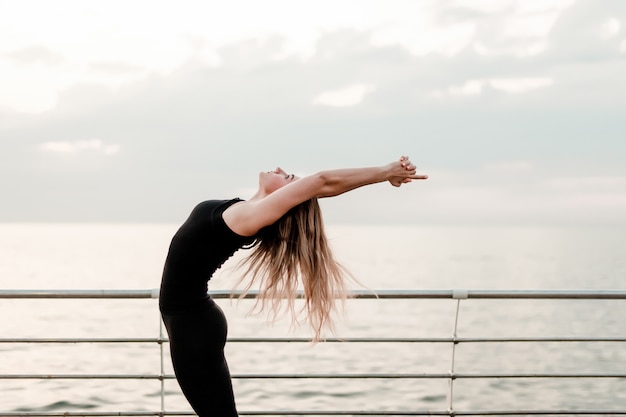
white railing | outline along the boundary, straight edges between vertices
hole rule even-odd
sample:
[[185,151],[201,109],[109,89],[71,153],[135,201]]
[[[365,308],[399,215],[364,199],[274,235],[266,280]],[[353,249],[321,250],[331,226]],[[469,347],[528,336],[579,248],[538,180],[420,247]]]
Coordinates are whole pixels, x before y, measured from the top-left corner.
[[[446,373],[322,373],[232,374],[233,379],[442,379],[448,380],[447,410],[422,410],[400,411],[378,410],[372,411],[294,410],[286,411],[264,410],[241,410],[240,415],[366,415],[372,416],[403,415],[480,415],[484,416],[499,415],[626,415],[626,409],[573,409],[459,410],[455,410],[455,381],[475,379],[520,379],[529,378],[552,379],[607,379],[626,380],[626,366],[616,367],[614,372],[501,372],[462,373],[456,370],[456,347],[461,344],[506,343],[567,343],[574,342],[597,343],[622,343],[626,348],[626,335],[614,337],[579,336],[573,337],[457,337],[457,329],[462,302],[471,299],[528,299],[589,300],[626,300],[626,291],[597,290],[561,291],[557,290],[515,291],[480,290],[429,290],[417,291],[405,290],[387,291],[355,291],[352,296],[357,299],[451,299],[456,301],[454,326],[449,337],[359,337],[326,339],[323,343],[434,343],[451,345],[450,371]],[[193,415],[192,411],[166,411],[164,381],[174,379],[174,375],[165,373],[163,344],[168,342],[161,325],[159,337],[139,338],[35,338],[0,337],[0,344],[81,344],[85,343],[116,344],[135,343],[156,344],[160,346],[160,370],[156,374],[0,374],[0,380],[98,379],[102,380],[113,379],[160,380],[161,408],[154,411],[125,411],[107,412],[85,411],[51,412],[10,412],[3,409],[0,400],[0,417],[33,416],[57,417],[68,416],[158,416]],[[158,299],[158,290],[0,290],[0,299]],[[229,338],[229,343],[279,343],[310,342],[309,338],[271,338],[245,337],[241,338]],[[221,291],[210,291],[211,296],[216,299],[231,297],[231,292]],[[251,298],[257,295],[252,291],[246,297]]]

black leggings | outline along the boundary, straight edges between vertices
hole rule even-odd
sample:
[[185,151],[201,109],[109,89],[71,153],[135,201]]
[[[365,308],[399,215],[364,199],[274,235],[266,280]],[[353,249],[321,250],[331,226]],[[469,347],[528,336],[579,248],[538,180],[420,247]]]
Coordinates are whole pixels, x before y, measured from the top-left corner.
[[235,404],[230,373],[224,355],[224,346],[226,341],[227,329],[226,319],[221,309],[212,299],[208,299],[203,305],[184,312],[172,312],[162,311],[162,317],[169,336],[171,355],[175,374],[183,393],[199,417],[233,417],[238,416]]

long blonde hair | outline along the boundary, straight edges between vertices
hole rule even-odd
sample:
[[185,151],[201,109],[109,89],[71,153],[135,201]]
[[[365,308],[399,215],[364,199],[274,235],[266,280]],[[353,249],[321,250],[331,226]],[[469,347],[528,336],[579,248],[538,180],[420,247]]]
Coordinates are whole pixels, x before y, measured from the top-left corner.
[[[313,341],[319,341],[324,330],[334,331],[332,316],[339,301],[341,308],[347,296],[346,277],[353,278],[345,268],[335,260],[326,239],[320,207],[317,198],[312,198],[293,208],[273,224],[264,228],[259,232],[251,253],[240,265],[245,271],[239,282],[248,281],[244,289],[244,294],[250,290],[255,283],[259,283],[259,293],[255,307],[261,312],[269,308],[270,317],[274,320],[284,313],[291,313],[292,324],[300,323],[299,317],[303,314],[314,332]],[[304,294],[304,305],[300,311],[295,310],[295,301],[300,284]]]

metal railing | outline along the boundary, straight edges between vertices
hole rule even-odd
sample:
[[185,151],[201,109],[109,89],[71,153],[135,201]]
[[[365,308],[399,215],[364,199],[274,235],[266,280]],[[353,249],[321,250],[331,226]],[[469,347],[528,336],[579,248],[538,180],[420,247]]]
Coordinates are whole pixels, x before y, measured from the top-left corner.
[[[482,379],[522,379],[526,378],[555,379],[583,378],[588,379],[626,379],[626,369],[609,372],[501,372],[462,373],[456,371],[456,347],[461,344],[506,343],[565,343],[574,342],[597,343],[601,342],[626,343],[626,336],[606,337],[577,336],[573,337],[457,337],[461,302],[470,299],[506,299],[601,300],[626,300],[626,291],[606,290],[577,290],[573,291],[551,290],[397,290],[378,291],[352,291],[352,297],[356,299],[450,299],[456,301],[454,326],[451,337],[357,337],[324,339],[323,343],[438,343],[451,345],[450,371],[446,373],[357,373],[348,374],[330,373],[232,374],[233,379],[442,379],[448,380],[447,410],[377,411],[290,410],[286,411],[258,410],[239,411],[239,415],[294,415],[303,416],[332,415],[405,416],[412,415],[481,416],[504,415],[626,415],[626,409],[552,409],[478,410],[472,411],[455,409],[455,382],[459,380]],[[160,348],[160,373],[147,374],[0,374],[0,380],[107,379],[159,380],[161,384],[160,394],[161,404],[160,410],[150,411],[125,411],[107,412],[87,411],[65,412],[8,412],[0,409],[0,417],[30,416],[62,417],[69,416],[179,416],[194,415],[191,411],[171,411],[165,409],[165,390],[164,381],[174,379],[174,375],[165,373],[163,344],[168,342],[161,324],[159,337],[137,338],[18,338],[0,337],[0,344],[24,343],[31,344],[72,344],[93,343],[114,344],[135,343],[158,344]],[[158,299],[158,290],[0,290],[0,299]],[[242,338],[228,338],[229,342],[266,343],[278,343],[311,342],[309,338],[287,338],[246,337]],[[210,291],[211,296],[216,299],[231,298],[231,291]],[[257,295],[252,290],[244,298],[252,298]]]

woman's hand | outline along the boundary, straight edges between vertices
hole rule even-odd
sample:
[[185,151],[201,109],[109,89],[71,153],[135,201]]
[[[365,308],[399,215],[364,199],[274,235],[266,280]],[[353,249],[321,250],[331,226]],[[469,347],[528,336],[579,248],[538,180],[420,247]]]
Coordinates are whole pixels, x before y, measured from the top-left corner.
[[396,187],[398,187],[415,179],[418,180],[424,180],[429,177],[426,175],[416,175],[416,167],[410,160],[408,156],[401,156],[399,161],[395,161],[387,165],[389,180],[390,184]]

